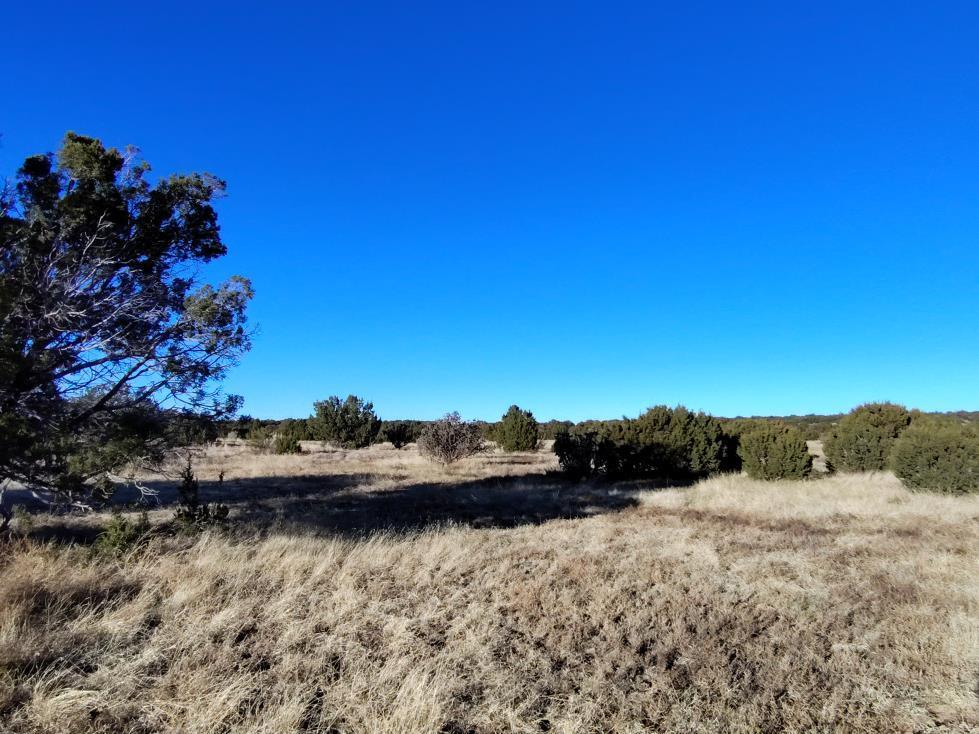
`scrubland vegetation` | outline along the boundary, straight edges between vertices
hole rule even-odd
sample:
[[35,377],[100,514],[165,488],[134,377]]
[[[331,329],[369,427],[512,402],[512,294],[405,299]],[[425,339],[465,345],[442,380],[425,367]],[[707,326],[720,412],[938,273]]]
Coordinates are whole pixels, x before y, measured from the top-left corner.
[[0,201],[0,732],[233,732],[976,731],[979,658],[979,432],[971,414],[927,415],[888,403],[862,405],[847,415],[730,420],[667,405],[616,420],[538,422],[532,412],[515,404],[493,424],[450,413],[436,421],[383,420],[368,399],[335,396],[314,403],[310,417],[276,421],[237,416],[242,400],[222,394],[219,381],[251,345],[245,310],[253,292],[243,277],[215,287],[187,275],[225,253],[212,203],[224,183],[199,174],[149,181],[147,163],[71,133],[58,154],[30,157]]
[[912,493],[889,473],[831,475],[812,480],[764,482],[731,473],[666,490],[656,481],[569,482],[558,474],[555,454],[483,452],[444,469],[409,448],[329,449],[298,455],[261,454],[246,446],[213,447],[196,459],[202,501],[228,503],[230,523],[194,533],[171,528],[169,502],[178,497],[178,480],[158,485],[164,505],[147,513],[153,531],[139,530],[139,514],[125,514],[133,528],[100,551],[80,541],[113,520],[105,516],[35,516],[29,533],[15,526],[5,546],[0,594],[0,729],[11,732],[208,731],[260,732],[631,731],[972,731],[979,725],[976,705],[979,497]]

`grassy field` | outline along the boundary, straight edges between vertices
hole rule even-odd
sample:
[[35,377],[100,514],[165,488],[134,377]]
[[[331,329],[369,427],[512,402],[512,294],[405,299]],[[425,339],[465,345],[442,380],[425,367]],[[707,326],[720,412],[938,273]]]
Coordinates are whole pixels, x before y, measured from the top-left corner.
[[[413,451],[382,446],[362,451],[332,451],[300,456],[259,456],[243,448],[214,449],[196,463],[205,496],[232,504],[233,528],[196,536],[160,534],[141,550],[106,558],[66,539],[89,540],[106,518],[36,518],[31,537],[8,540],[0,551],[0,732],[642,732],[979,731],[979,498],[908,493],[890,474],[835,476],[802,483],[759,483],[740,476],[719,477],[689,487],[659,488],[642,483],[570,486],[553,475],[553,455],[486,454],[447,472],[425,462]],[[173,515],[165,506],[149,514],[156,524]],[[172,484],[158,484],[164,504],[173,497]]]

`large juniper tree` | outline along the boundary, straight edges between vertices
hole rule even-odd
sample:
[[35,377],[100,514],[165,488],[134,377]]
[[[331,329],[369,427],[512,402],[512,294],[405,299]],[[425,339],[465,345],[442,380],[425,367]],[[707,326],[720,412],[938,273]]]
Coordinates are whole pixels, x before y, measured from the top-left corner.
[[205,174],[176,175],[152,181],[149,167],[132,148],[121,152],[89,137],[68,133],[58,154],[30,156],[0,195],[0,482],[18,481],[42,498],[86,505],[94,493],[110,488],[112,475],[120,465],[159,450],[168,413],[216,414],[235,407],[238,401],[222,394],[217,381],[250,345],[244,314],[252,292],[249,281],[238,276],[217,287],[199,281],[198,267],[226,253],[212,201],[223,192],[224,182]]

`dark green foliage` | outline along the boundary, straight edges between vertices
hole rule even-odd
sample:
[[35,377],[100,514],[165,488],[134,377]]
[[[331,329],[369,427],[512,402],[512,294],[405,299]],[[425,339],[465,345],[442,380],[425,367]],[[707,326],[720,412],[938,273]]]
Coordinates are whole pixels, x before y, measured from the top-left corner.
[[249,346],[244,313],[253,292],[247,280],[235,277],[217,288],[197,281],[193,272],[226,253],[212,201],[223,192],[224,184],[210,175],[194,174],[150,180],[149,166],[132,151],[108,150],[96,139],[68,133],[58,154],[30,156],[18,171],[15,185],[0,190],[0,480],[14,480],[56,502],[86,507],[105,494],[119,465],[158,456],[160,447],[187,437],[183,428],[171,434],[159,417],[159,401],[187,406],[193,411],[214,414],[235,410],[239,401],[221,396],[217,382]]
[[543,440],[554,440],[559,433],[570,432],[576,427],[573,421],[567,421],[551,420],[544,423],[540,424],[540,438]]
[[271,425],[268,425],[254,418],[247,427],[244,433],[244,438],[250,446],[261,451],[269,448],[273,439],[273,429]]
[[930,490],[954,494],[979,492],[979,424],[974,423],[968,424],[955,420],[943,420],[922,417],[915,420],[896,441],[892,451],[891,464],[895,473],[908,488]]
[[299,454],[303,452],[298,438],[293,435],[278,435],[273,439],[271,447],[274,454]]
[[589,421],[578,425],[573,432],[561,432],[555,439],[554,450],[563,469],[571,476],[604,476],[610,478],[648,478],[686,480],[702,477],[728,469],[738,462],[732,455],[736,448],[736,437],[723,433],[720,421],[702,413],[694,413],[682,407],[672,409],[665,406],[658,406],[650,409],[637,419],[623,419],[615,421]]
[[149,538],[151,528],[145,510],[141,513],[137,521],[130,521],[121,512],[115,511],[104,529],[96,539],[94,546],[95,552],[103,555],[120,556],[136,549],[145,544]]
[[495,429],[496,440],[503,450],[512,452],[521,451],[537,451],[540,441],[540,432],[538,423],[534,417],[532,412],[523,410],[512,404]]
[[271,444],[272,452],[276,454],[296,454],[303,452],[299,441],[310,440],[311,434],[306,420],[287,419],[280,422],[275,428]]
[[219,434],[223,437],[232,439],[247,440],[249,433],[253,432],[254,437],[258,437],[262,429],[266,429],[266,433],[273,433],[279,421],[267,419],[259,419],[245,414],[233,419],[225,419],[217,422]]
[[894,443],[911,422],[911,414],[902,406],[889,403],[869,403],[858,407],[842,418],[824,441],[823,446],[827,459],[835,469],[845,471],[879,471],[886,468]]
[[339,447],[352,449],[370,446],[377,439],[382,422],[373,411],[373,404],[350,394],[344,402],[336,395],[325,400],[314,403],[315,414],[309,420],[310,429],[315,439],[329,442]]
[[381,433],[385,440],[391,443],[395,449],[400,449],[407,445],[416,441],[421,434],[424,424],[419,421],[385,421],[382,426]]
[[220,436],[220,425],[212,416],[205,414],[199,414],[188,411],[168,411],[164,415],[168,437],[167,444],[173,446],[186,447],[204,445],[214,441]]
[[809,453],[804,436],[798,429],[781,424],[765,421],[747,430],[740,436],[739,454],[743,463],[743,468],[752,478],[769,480],[780,479],[803,479],[810,475],[812,467],[812,457]]
[[722,430],[720,439],[721,443],[721,456],[719,470],[722,474],[730,472],[738,473],[742,471],[743,463],[738,451],[740,443],[740,435],[726,430],[722,423]]
[[806,415],[773,416],[739,417],[735,418],[721,419],[726,430],[736,435],[743,432],[747,427],[766,422],[773,422],[797,428],[806,440],[818,440],[827,434],[838,422],[842,416],[837,414],[824,415],[808,414]]
[[626,444],[618,444],[609,438],[600,436],[596,431],[574,432],[563,431],[556,435],[552,449],[557,456],[561,469],[570,479],[577,480],[596,477],[621,478],[636,470],[636,449]]
[[463,421],[458,412],[446,414],[443,418],[428,424],[417,441],[420,453],[433,461],[447,465],[481,452],[485,450],[481,424],[477,422]]
[[481,420],[473,420],[472,423],[477,426],[484,440],[493,441],[497,441],[497,431],[499,424],[498,422],[489,422]]
[[677,478],[697,478],[719,472],[722,468],[725,456],[725,444],[720,422],[707,414],[692,412],[681,406],[671,409],[665,406],[658,406],[650,409],[631,424],[635,445],[650,452],[653,472],[661,476]]
[[200,530],[213,525],[222,524],[227,520],[229,513],[228,506],[218,503],[213,504],[201,503],[199,496],[199,483],[193,472],[191,463],[188,457],[187,465],[181,473],[181,482],[178,487],[179,503],[174,519],[178,527],[188,530]]

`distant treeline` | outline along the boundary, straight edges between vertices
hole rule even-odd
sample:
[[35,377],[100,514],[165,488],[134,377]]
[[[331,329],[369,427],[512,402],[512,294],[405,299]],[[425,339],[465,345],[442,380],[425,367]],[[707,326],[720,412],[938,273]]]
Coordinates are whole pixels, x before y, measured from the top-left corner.
[[[315,418],[292,419],[261,419],[245,415],[236,419],[216,421],[212,429],[206,432],[207,438],[226,437],[259,440],[281,433],[293,434],[299,440],[320,440],[312,423]],[[732,418],[716,418],[729,432],[740,433],[745,427],[761,423],[780,423],[795,428],[808,440],[818,440],[824,438],[845,414],[807,414],[783,416],[740,416]],[[559,433],[567,431],[594,431],[604,433],[615,432],[631,419],[588,420],[577,422],[566,420],[551,420],[538,423],[541,440],[554,440]],[[389,440],[395,434],[408,439],[394,443],[412,443],[432,421],[407,419],[393,420],[381,419],[378,437],[382,440]],[[952,411],[946,412],[923,413],[931,416],[979,424],[979,411]],[[476,420],[486,440],[495,441],[502,422]]]
[[382,420],[374,411],[373,404],[351,394],[343,401],[337,395],[314,404],[314,414],[306,419],[267,421],[245,417],[224,423],[212,433],[223,432],[275,453],[302,453],[302,441],[316,440],[349,450],[387,441],[396,449],[415,442],[421,454],[446,465],[485,450],[485,440],[490,440],[506,451],[538,451],[542,440],[550,440],[562,472],[571,480],[650,480],[687,482],[722,473],[744,471],[750,476],[763,480],[806,479],[813,473],[813,455],[806,442],[822,439],[826,471],[867,472],[891,468],[908,487],[955,493],[979,491],[979,412],[928,413],[891,403],[866,403],[845,414],[720,418],[678,407],[656,406],[635,417],[610,420],[538,422],[531,412],[513,404],[498,422],[464,421],[456,412],[436,421]]

